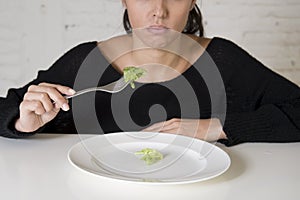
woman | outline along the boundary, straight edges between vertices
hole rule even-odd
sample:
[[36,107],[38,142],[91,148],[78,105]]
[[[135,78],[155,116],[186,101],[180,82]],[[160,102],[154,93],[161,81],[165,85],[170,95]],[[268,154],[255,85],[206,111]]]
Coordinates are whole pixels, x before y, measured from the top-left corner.
[[[156,84],[139,83],[142,89],[132,92],[129,107],[131,119],[146,131],[156,131],[186,135],[210,141],[217,140],[229,146],[245,142],[289,142],[300,141],[300,91],[299,87],[268,69],[238,46],[227,40],[219,38],[208,39],[203,37],[203,29],[200,11],[196,4],[196,0],[121,0],[125,8],[124,19],[124,28],[129,34],[132,30],[146,27],[155,32],[162,32],[166,30],[174,30],[188,36],[204,47],[215,63],[221,75],[226,93],[226,103],[227,111],[218,115],[213,115],[210,109],[211,105],[208,92],[205,88],[205,81],[194,75],[196,70],[194,66],[182,61],[170,66],[177,72],[186,78],[192,86],[199,101],[200,115],[193,114],[191,109],[188,114],[181,113],[178,103],[169,92]],[[63,56],[47,71],[41,71],[36,79],[21,89],[10,89],[6,98],[1,99],[0,132],[3,136],[15,138],[28,136],[42,132],[55,132],[72,133],[85,131],[97,133],[98,129],[89,124],[89,114],[82,111],[81,118],[76,119],[72,106],[75,102],[66,100],[62,95],[70,95],[75,92],[72,88],[76,82],[76,76],[85,58],[99,46],[96,56],[104,58],[106,53],[100,53],[101,43],[91,42],[78,45]],[[137,127],[119,125],[115,119],[119,117],[123,119],[122,115],[116,117],[113,110],[112,99],[117,97],[104,93],[96,93],[96,104],[97,118],[104,133],[126,130],[132,130]],[[120,73],[126,65],[116,62],[106,69],[103,78],[99,81],[100,85],[116,80],[121,77]],[[164,105],[166,112],[165,118],[158,118],[152,120],[148,112],[152,105]],[[168,72],[158,72],[159,79],[171,84],[178,79],[168,77]],[[160,62],[172,63],[172,56],[166,58],[164,54],[156,54],[155,59]],[[197,54],[199,58],[195,63],[202,63],[201,54],[198,50]],[[76,125],[83,121],[81,126]],[[222,119],[223,114],[227,117]],[[124,94],[130,92],[125,90]]]

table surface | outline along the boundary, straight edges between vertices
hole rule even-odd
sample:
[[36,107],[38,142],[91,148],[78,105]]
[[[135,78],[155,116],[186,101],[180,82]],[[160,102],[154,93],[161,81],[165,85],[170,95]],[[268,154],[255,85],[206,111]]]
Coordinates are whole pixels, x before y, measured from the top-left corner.
[[72,166],[68,160],[68,150],[75,144],[81,141],[78,135],[73,134],[41,134],[39,135],[25,139],[16,139],[0,138],[0,183],[1,199],[10,200],[36,200],[51,200],[55,199],[72,200],[80,199],[84,200],[97,199],[139,199],[143,200],[170,199],[174,200],[179,199],[187,199],[191,200],[196,199],[241,200],[265,199],[280,200],[284,199],[293,200],[300,200],[300,143],[275,144],[259,143],[251,143],[243,144],[232,147],[226,147],[220,144],[217,145],[228,153],[232,162],[230,168],[222,175],[207,181],[189,184],[179,185],[143,185],[135,183],[120,182],[106,179],[84,172]]

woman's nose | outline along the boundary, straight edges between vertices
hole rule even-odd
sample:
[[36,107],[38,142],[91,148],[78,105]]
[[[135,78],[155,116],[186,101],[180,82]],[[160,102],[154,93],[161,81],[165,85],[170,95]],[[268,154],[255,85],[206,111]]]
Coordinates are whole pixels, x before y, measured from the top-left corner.
[[153,13],[153,16],[156,17],[161,18],[165,18],[167,14],[167,5],[166,7],[165,3],[166,5],[165,0],[153,0],[151,1],[155,2]]

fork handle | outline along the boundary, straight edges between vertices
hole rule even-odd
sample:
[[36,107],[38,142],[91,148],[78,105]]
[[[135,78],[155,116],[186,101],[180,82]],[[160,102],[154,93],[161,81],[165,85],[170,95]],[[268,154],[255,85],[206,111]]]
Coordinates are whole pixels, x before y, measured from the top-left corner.
[[84,89],[76,92],[75,94],[71,95],[65,95],[64,97],[67,99],[73,98],[80,95],[90,92],[100,90],[96,87],[91,87],[93,88]]

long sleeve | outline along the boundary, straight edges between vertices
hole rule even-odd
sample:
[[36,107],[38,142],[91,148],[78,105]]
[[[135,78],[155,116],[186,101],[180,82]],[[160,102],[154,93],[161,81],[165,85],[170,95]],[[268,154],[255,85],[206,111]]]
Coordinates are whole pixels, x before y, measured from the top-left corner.
[[[33,84],[38,84],[44,82],[59,84],[71,87],[73,86],[74,82],[78,69],[88,54],[92,50],[96,47],[97,42],[91,42],[87,43],[84,43],[77,46],[70,50],[66,53],[60,58],[47,70],[39,71],[36,79],[21,88],[15,89],[10,89],[7,94],[6,98],[0,98],[0,135],[5,137],[16,138],[28,136],[32,135],[43,130],[48,131],[56,130],[57,131],[62,130],[67,131],[63,128],[69,127],[64,123],[70,123],[69,117],[72,116],[70,112],[64,113],[60,112],[54,121],[42,128],[33,133],[25,133],[19,132],[14,128],[14,124],[16,120],[19,116],[19,106],[29,86]],[[63,123],[56,123],[56,121],[65,122]]]
[[223,76],[224,81],[227,93],[227,110],[225,122],[223,127],[228,139],[220,141],[229,146],[245,142],[293,142],[300,141],[300,88],[296,85],[285,78],[272,71],[235,44],[227,40],[221,39],[217,55],[224,55],[216,59],[217,64],[221,65],[220,70]]

